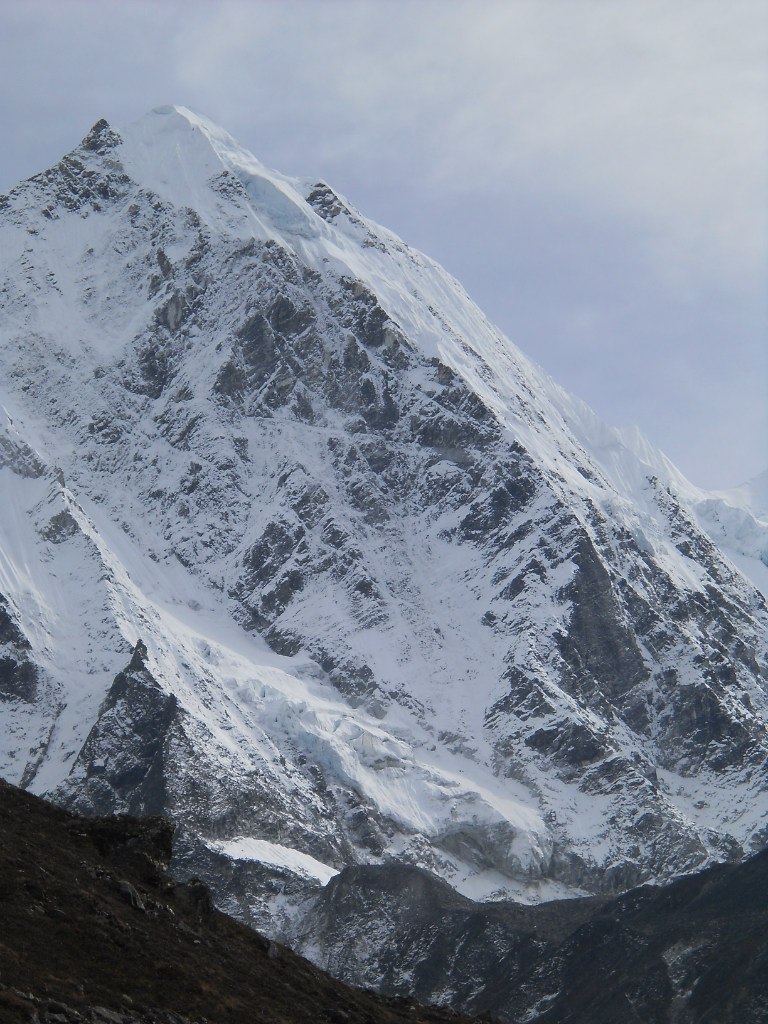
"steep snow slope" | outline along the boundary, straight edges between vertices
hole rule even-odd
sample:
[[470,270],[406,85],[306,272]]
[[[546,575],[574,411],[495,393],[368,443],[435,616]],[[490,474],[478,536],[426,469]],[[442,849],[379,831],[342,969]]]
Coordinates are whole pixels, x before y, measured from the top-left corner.
[[759,590],[768,524],[744,508],[696,490],[641,437],[609,429],[501,336],[444,270],[359,214],[323,183],[291,180],[266,169],[219,128],[181,108],[161,108],[119,133],[100,121],[76,151],[0,200],[0,400],[4,408],[0,477],[4,499],[0,567],[3,714],[8,722],[0,772],[83,810],[169,811],[182,823],[181,867],[209,874],[227,904],[244,916],[281,927],[310,890],[345,864],[400,857],[433,870],[474,897],[505,893],[536,900],[570,891],[609,889],[669,875],[764,844],[766,833],[766,606]]

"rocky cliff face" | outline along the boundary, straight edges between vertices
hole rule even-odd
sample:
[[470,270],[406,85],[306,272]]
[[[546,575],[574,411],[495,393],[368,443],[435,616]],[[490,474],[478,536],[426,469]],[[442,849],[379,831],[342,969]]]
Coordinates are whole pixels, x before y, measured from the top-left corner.
[[267,170],[215,126],[180,109],[162,108],[119,133],[100,121],[73,154],[0,199],[0,385],[4,414],[0,461],[5,506],[0,567],[0,695],[9,729],[1,769],[9,778],[87,812],[168,813],[180,823],[179,867],[209,878],[240,915],[280,932],[302,902],[343,866],[398,859],[431,870],[471,896],[516,895],[535,900],[572,892],[605,892],[743,855],[766,842],[766,605],[759,590],[768,525],[731,497],[699,493],[641,438],[611,430],[552,382],[496,331],[443,270],[361,216],[323,182],[290,180]]

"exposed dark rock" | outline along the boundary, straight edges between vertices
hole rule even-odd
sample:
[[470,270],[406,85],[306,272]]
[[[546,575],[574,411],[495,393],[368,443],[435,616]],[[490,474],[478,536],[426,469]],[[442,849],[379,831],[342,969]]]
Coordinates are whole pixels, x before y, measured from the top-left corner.
[[45,471],[45,465],[34,450],[30,447],[0,432],[0,468],[7,467],[14,473],[23,478],[35,479],[41,477]]
[[585,537],[580,543],[574,558],[577,568],[573,581],[562,592],[572,603],[573,610],[567,632],[560,634],[558,640],[561,653],[571,671],[572,687],[577,688],[595,682],[601,695],[614,699],[646,679],[649,674],[631,631],[626,624],[609,576],[593,545]]
[[308,329],[314,320],[314,315],[310,307],[306,306],[298,309],[287,296],[278,296],[269,308],[268,319],[274,330],[285,336],[298,335]]
[[555,760],[560,759],[569,765],[580,766],[590,763],[605,755],[606,747],[591,731],[581,724],[568,721],[550,728],[542,728],[528,736],[525,741],[526,745],[538,751],[552,755]]
[[0,593],[0,701],[19,701],[31,705],[37,697],[40,683],[40,671],[31,657],[31,646],[27,638],[20,629],[5,598]]
[[82,141],[81,146],[84,150],[102,154],[113,148],[122,141],[120,135],[112,129],[106,120],[102,118],[94,124],[90,131]]
[[55,514],[50,520],[42,532],[44,539],[56,544],[62,543],[79,532],[79,527],[76,520],[69,511],[66,509]]
[[178,703],[174,696],[163,691],[145,666],[146,647],[138,640],[127,670],[117,675],[100,709],[98,717],[72,767],[69,777],[59,797],[81,812],[99,814],[119,812],[146,815],[163,813],[167,810],[165,758],[165,747],[170,738],[172,724],[178,713]]
[[317,182],[307,196],[307,201],[326,221],[331,221],[342,212],[349,212],[347,208],[333,190],[324,182]]
[[6,598],[0,594],[0,644],[11,644],[19,649],[26,650],[30,650],[30,644],[28,640],[24,635],[12,615]]
[[[137,353],[137,372],[126,382],[126,386],[137,393],[155,399],[161,396],[174,377],[173,352],[165,339],[158,335],[149,337]],[[166,317],[175,315],[175,300],[171,299],[166,307],[158,313],[158,321],[162,323]]]

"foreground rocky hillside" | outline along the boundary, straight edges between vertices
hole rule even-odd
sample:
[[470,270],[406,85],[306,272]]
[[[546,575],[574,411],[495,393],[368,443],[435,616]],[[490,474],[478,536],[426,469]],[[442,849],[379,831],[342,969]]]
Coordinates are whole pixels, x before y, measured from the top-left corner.
[[0,781],[0,905],[2,916],[0,943],[0,1020],[5,1024],[215,1024],[235,1021],[244,1024],[397,1024],[461,1022],[451,1011],[419,1007],[407,1000],[389,999],[346,987],[299,957],[214,910],[209,891],[200,883],[177,884],[164,872],[171,855],[173,825],[161,819],[86,819],[75,817]]
[[323,182],[291,180],[264,168],[220,129],[180,108],[161,108],[119,132],[100,121],[72,154],[0,199],[0,486],[0,694],[3,724],[0,769],[14,782],[86,813],[168,814],[178,823],[177,871],[207,878],[222,906],[278,935],[294,934],[305,905],[341,868],[396,860],[435,872],[465,895],[546,899],[577,893],[605,893],[749,854],[766,844],[767,611],[761,592],[768,524],[735,497],[700,493],[640,437],[607,428],[502,337],[444,270],[359,214]]
[[0,904],[4,922],[0,944],[0,1021],[48,1024],[200,1024],[221,1022],[392,1024],[464,1021],[448,1009],[426,1008],[400,996],[436,999],[508,1024],[702,1024],[760,1024],[768,1012],[768,858],[765,851],[741,865],[720,865],[660,888],[644,887],[618,897],[555,901],[533,907],[509,903],[475,904],[422,870],[400,865],[348,868],[328,884],[306,920],[304,942],[318,925],[333,972],[385,990],[391,999],[344,986],[296,955],[215,911],[208,890],[199,882],[179,883],[165,875],[174,827],[163,819],[79,818],[0,783]]

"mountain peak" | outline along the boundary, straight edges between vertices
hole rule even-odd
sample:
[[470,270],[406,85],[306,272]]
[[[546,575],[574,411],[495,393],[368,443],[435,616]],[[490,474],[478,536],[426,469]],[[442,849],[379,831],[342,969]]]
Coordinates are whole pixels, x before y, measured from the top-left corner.
[[[244,878],[254,851],[331,869],[399,856],[476,895],[521,893],[537,898],[622,887],[685,870],[765,844],[766,607],[739,571],[763,551],[761,525],[684,485],[641,437],[614,432],[519,353],[439,266],[365,219],[316,178],[301,182],[270,171],[219,127],[180,107],[152,111],[118,133],[99,123],[84,148],[19,187],[0,207],[0,394],[14,427],[0,438],[1,483],[10,496],[0,526],[0,583],[9,622],[0,629],[1,700],[9,725],[0,744],[0,772],[64,800],[107,810],[166,808],[182,815],[196,874],[236,857]],[[139,634],[152,677],[124,671]],[[716,548],[737,534],[739,562],[732,563]],[[293,892],[300,901],[319,878],[304,873]],[[242,911],[266,922],[274,899]],[[287,920],[299,903],[279,905]]]
[[[181,136],[185,133],[196,133],[208,139],[212,145],[216,144],[242,151],[238,144],[229,133],[208,118],[180,105],[161,105],[149,111],[130,125],[127,131],[140,126],[144,127],[145,131],[153,137],[162,134],[172,134],[177,145]],[[252,154],[247,155],[253,159]]]
[[133,180],[176,206],[193,208],[214,231],[264,239],[292,235],[313,235],[323,230],[322,221],[307,204],[295,181],[267,168],[223,129],[208,119],[181,106],[160,106],[120,131],[123,142],[120,156],[126,171]]

